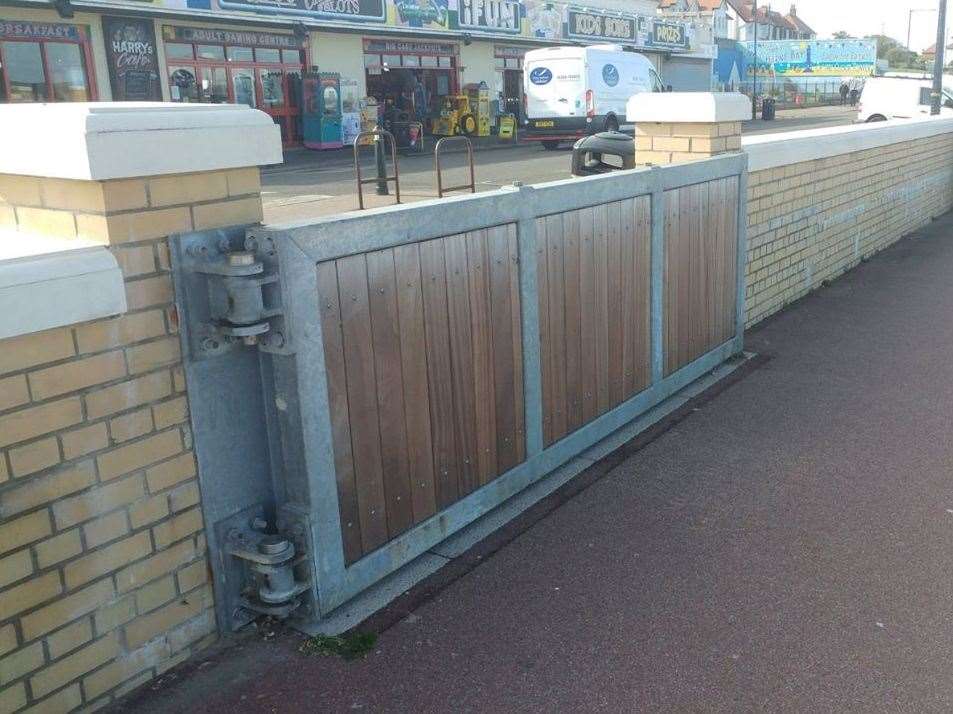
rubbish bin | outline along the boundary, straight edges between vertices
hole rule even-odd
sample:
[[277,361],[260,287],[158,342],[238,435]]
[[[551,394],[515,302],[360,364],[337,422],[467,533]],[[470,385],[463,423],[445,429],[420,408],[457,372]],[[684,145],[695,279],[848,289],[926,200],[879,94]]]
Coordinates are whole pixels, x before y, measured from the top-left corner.
[[[601,132],[578,140],[573,146],[572,159],[572,176],[584,176],[605,173],[618,170],[635,168],[635,150],[633,138],[626,134],[619,132]],[[616,157],[611,161],[606,161],[607,157]]]
[[767,97],[762,100],[762,119],[765,121],[770,121],[775,119],[775,99]]

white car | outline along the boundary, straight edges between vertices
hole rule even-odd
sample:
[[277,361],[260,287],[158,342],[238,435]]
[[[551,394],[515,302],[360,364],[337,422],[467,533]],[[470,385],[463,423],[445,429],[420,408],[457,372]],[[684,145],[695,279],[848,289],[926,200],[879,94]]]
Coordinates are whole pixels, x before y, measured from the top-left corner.
[[[912,118],[930,114],[931,103],[932,78],[875,77],[866,80],[860,96],[857,121],[862,122],[871,122],[899,118]],[[941,108],[941,114],[953,116],[953,89],[944,85]]]

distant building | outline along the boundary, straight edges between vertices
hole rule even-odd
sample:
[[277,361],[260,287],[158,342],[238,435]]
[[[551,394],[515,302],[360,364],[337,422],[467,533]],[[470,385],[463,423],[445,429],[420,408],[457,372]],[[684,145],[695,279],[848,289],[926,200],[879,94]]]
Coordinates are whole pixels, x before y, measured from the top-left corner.
[[[921,55],[924,59],[931,62],[935,59],[936,51],[936,42],[922,52]],[[945,49],[945,57],[949,62],[950,56],[950,51],[953,50],[953,44],[948,44]]]
[[798,16],[796,6],[792,4],[787,15],[783,15],[771,8],[770,4],[758,5],[756,18],[754,12],[754,3],[750,0],[724,0],[728,6],[727,37],[739,41],[755,40],[755,27],[757,27],[757,40],[815,39],[816,34],[811,27]]

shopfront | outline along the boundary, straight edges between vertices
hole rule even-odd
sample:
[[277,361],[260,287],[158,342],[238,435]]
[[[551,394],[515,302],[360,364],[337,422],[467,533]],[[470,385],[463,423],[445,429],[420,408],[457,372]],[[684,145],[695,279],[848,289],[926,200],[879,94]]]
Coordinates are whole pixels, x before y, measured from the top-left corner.
[[290,34],[284,34],[164,25],[162,29],[170,98],[174,102],[241,103],[268,113],[280,127],[284,145],[301,144],[301,75],[308,64],[303,41]]
[[429,124],[429,120],[439,113],[443,97],[458,93],[459,89],[458,69],[459,47],[454,43],[447,43],[376,38],[364,38],[364,64],[366,75],[367,95],[375,98],[382,111],[394,111],[405,112],[410,120]]
[[98,98],[94,77],[90,69],[93,65],[90,44],[90,32],[87,26],[61,23],[0,20],[0,102],[65,102],[90,101]]
[[502,112],[512,114],[519,120],[522,118],[523,76],[523,58],[526,51],[525,47],[499,45],[494,45],[494,55],[496,70],[501,73],[501,80],[499,84],[499,90]]

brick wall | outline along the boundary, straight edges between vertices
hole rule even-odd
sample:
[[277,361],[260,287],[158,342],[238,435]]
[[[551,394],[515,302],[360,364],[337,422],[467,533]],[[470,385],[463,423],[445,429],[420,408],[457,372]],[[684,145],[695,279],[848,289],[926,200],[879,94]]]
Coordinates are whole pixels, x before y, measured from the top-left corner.
[[87,182],[0,176],[0,223],[37,233],[84,237],[109,246],[124,273],[129,312],[119,317],[70,326],[0,341],[0,714],[22,710],[67,711],[84,705],[105,703],[166,670],[216,638],[200,501],[173,299],[166,235],[172,232],[259,221],[261,212],[258,168],[147,179]]
[[860,260],[879,251],[953,207],[953,134],[940,135],[754,172],[748,178],[748,246],[746,307],[748,325],[754,324],[856,265]]

